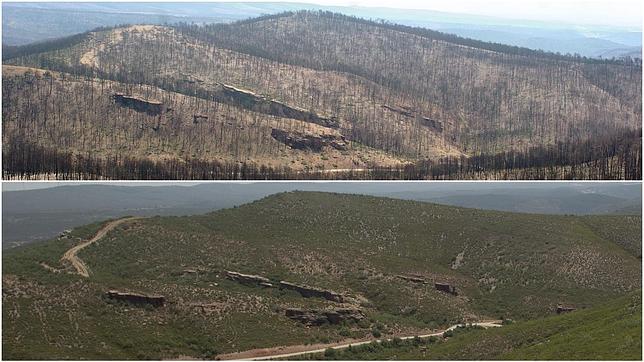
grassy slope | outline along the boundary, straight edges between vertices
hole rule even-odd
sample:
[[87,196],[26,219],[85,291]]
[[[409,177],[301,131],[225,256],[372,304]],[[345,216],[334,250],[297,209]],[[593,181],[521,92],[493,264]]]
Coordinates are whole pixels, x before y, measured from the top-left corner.
[[[597,307],[558,316],[512,324],[499,329],[482,330],[478,329],[469,329],[455,332],[454,336],[438,343],[415,343],[411,341],[404,343],[358,347],[333,353],[333,358],[351,360],[359,359],[382,360],[394,359],[475,360],[501,359],[508,360],[583,360],[587,359],[606,360],[642,360],[642,347],[641,296],[639,292],[618,299]],[[313,359],[330,359],[332,355],[328,354],[307,357]]]
[[587,216],[585,219],[587,225],[597,234],[606,239],[614,242],[621,246],[630,253],[641,260],[642,256],[642,244],[641,237],[636,230],[641,228],[642,220],[641,216]]
[[[504,316],[516,319],[527,319],[549,315],[558,302],[590,307],[640,286],[641,280],[640,261],[609,240],[603,239],[589,229],[582,218],[492,212],[381,198],[333,194],[296,192],[279,194],[240,207],[194,217],[155,217],[117,228],[104,239],[78,253],[92,271],[89,280],[65,273],[53,273],[38,265],[43,260],[51,267],[63,268],[57,260],[74,242],[61,239],[6,252],[3,258],[3,358],[158,358],[181,355],[212,358],[215,354],[276,345],[321,342],[367,336],[376,327],[386,335],[419,331],[445,326],[461,320]],[[223,269],[260,274],[278,280],[302,282],[369,299],[360,306],[369,318],[361,324],[307,328],[282,316],[281,307],[332,308],[333,303],[278,290],[241,286],[220,276]],[[112,288],[164,294],[171,303],[157,311],[105,303],[101,293]],[[430,280],[447,280],[456,285],[461,295],[454,297],[435,291],[432,285],[419,285],[397,279],[395,274],[416,273]],[[191,306],[197,302],[214,306],[205,312]],[[464,253],[460,267],[452,270],[452,264],[460,252]],[[184,272],[187,268],[200,270],[196,275]]]

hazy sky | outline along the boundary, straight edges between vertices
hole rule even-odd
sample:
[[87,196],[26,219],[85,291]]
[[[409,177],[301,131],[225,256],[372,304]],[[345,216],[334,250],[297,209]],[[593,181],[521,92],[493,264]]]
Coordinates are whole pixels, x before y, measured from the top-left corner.
[[[642,27],[642,0],[636,0],[423,0],[292,0],[292,2],[304,2],[325,5],[351,6],[387,7],[413,9],[424,9],[519,19],[563,22],[581,24],[591,24]],[[258,0],[264,2],[273,2],[276,0]]]
[[[332,6],[353,6],[432,10],[456,13],[480,15],[521,20],[532,20],[573,24],[594,25],[604,25],[642,28],[642,0],[290,0],[286,1],[274,0],[188,0],[185,2],[274,2],[307,3]],[[175,0],[138,0],[138,2],[152,3],[157,2],[179,2]],[[89,2],[73,0],[54,0],[54,2]],[[132,0],[110,0],[120,2],[132,2]],[[12,2],[24,2],[24,0],[8,0]],[[26,0],[30,2],[37,2],[41,0]]]

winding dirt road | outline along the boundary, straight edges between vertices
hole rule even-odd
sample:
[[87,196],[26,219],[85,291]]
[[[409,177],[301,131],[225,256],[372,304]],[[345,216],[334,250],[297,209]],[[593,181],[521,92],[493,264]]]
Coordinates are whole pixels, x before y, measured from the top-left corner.
[[[302,345],[277,347],[260,349],[255,349],[247,351],[218,355],[215,359],[222,360],[267,360],[283,358],[288,358],[317,353],[323,353],[328,347],[336,350],[348,348],[351,346],[357,346],[375,342],[390,341],[394,338],[384,339],[375,339],[357,340],[350,343],[343,342],[331,344]],[[402,340],[412,339],[417,337],[422,338],[428,338],[434,336],[440,336],[445,332],[464,326],[463,324],[456,324],[444,330],[428,334],[399,337]],[[501,320],[494,320],[472,323],[467,325],[475,325],[485,328],[502,327]]]
[[97,231],[95,235],[90,239],[75,246],[65,252],[61,259],[61,262],[66,261],[70,262],[77,272],[79,274],[84,277],[89,277],[89,270],[82,260],[77,257],[77,253],[84,248],[104,237],[107,233],[123,223],[139,219],[142,217],[130,217],[116,220],[110,222]]

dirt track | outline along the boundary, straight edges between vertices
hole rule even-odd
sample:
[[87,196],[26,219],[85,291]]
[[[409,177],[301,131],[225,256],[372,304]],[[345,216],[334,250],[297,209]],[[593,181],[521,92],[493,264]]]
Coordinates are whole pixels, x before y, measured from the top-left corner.
[[121,224],[141,218],[142,217],[132,217],[120,219],[110,222],[97,231],[95,235],[90,239],[75,246],[65,252],[60,261],[69,261],[80,275],[85,277],[89,277],[89,270],[82,260],[76,256],[79,251],[102,238],[110,231]]
[[[265,360],[295,357],[315,353],[323,353],[327,348],[338,349],[344,349],[350,346],[356,346],[384,340],[388,341],[393,339],[375,339],[359,340],[351,341],[351,343],[343,342],[328,344],[284,346],[270,348],[256,349],[241,352],[218,355],[216,359],[223,360]],[[428,338],[434,336],[440,336],[445,332],[464,325],[458,324],[446,329],[428,334],[398,337],[403,340],[412,339],[416,337],[423,338]],[[497,327],[501,327],[501,320],[495,320],[493,321],[486,321],[470,324],[486,328]]]

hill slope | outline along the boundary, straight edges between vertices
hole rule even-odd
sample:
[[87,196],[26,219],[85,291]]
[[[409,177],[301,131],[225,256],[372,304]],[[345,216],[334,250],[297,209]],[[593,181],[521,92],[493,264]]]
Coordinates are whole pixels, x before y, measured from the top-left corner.
[[362,346],[327,355],[312,355],[307,357],[313,359],[332,359],[354,360],[358,359],[371,360],[387,360],[391,359],[404,360],[498,360],[584,360],[588,359],[603,360],[641,360],[642,348],[641,296],[639,292],[594,308],[554,317],[519,323],[496,329],[480,330],[456,330],[453,337],[438,343],[419,343],[415,341],[395,344]]
[[[6,251],[3,256],[3,358],[162,358],[182,355],[211,358],[216,354],[266,347],[369,337],[375,330],[386,335],[414,334],[464,321],[496,319],[502,316],[520,320],[551,315],[559,303],[585,308],[633,291],[641,285],[641,262],[616,243],[608,229],[602,235],[593,231],[582,217],[502,213],[372,197],[322,193],[293,192],[275,195],[243,206],[200,216],[151,218],[127,222],[77,254],[89,271],[89,278],[80,277],[70,265],[59,261],[64,252],[96,232],[98,224],[80,228],[64,238]],[[113,302],[103,294],[112,289],[165,296],[167,306],[140,308]],[[312,314],[340,310],[355,316],[341,324],[327,323],[308,326],[287,317],[290,308],[302,308]],[[244,283],[226,270],[266,278]],[[637,241],[640,228],[621,230]],[[433,283],[447,283],[455,293],[440,290]],[[308,292],[292,287],[292,283],[309,286]]]
[[[38,190],[10,191],[10,184],[3,191],[3,249],[27,242],[47,240],[58,235],[66,229],[111,218],[133,215],[145,216],[160,215],[186,215],[197,214],[246,203],[277,192],[294,191],[346,192],[411,200],[431,202],[457,206],[516,212],[555,214],[606,214],[641,215],[640,198],[632,196],[641,194],[641,186],[637,184],[622,184],[586,183],[581,186],[577,184],[525,183],[520,185],[499,183],[480,184],[458,184],[390,183],[386,182],[354,183],[349,184],[344,182],[314,183],[293,182],[285,183],[265,183],[245,184],[203,184],[191,187],[179,186],[168,186],[142,187],[109,185],[63,186]],[[638,220],[624,226],[636,226]]]
[[[82,75],[96,79],[78,86],[58,81],[55,88],[65,91],[34,96],[29,106],[44,110],[56,107],[63,124],[53,130],[67,134],[80,109],[85,127],[102,127],[103,119],[95,118],[100,111],[123,114],[112,122],[123,130],[120,141],[110,140],[111,150],[103,147],[108,135],[98,129],[91,138],[74,134],[69,148],[75,153],[107,157],[119,152],[145,159],[185,159],[241,161],[262,165],[288,165],[295,169],[336,169],[390,166],[444,158],[518,152],[527,160],[514,168],[534,167],[540,163],[582,164],[602,158],[610,167],[600,166],[605,177],[630,178],[622,173],[639,169],[628,161],[640,151],[623,140],[637,137],[641,116],[641,65],[633,63],[589,60],[470,40],[417,28],[389,25],[324,12],[296,12],[264,17],[232,24],[157,26],[133,26],[86,33],[53,43],[17,48],[6,63]],[[3,82],[10,106],[4,112],[6,135],[25,134],[23,142],[39,143],[42,147],[52,147],[52,141],[38,140],[47,124],[47,111],[35,121],[24,112],[26,92],[33,92],[33,79],[16,77]],[[156,112],[147,112],[149,120],[141,125],[142,115],[124,111],[122,102],[112,100],[116,91],[164,105]],[[72,107],[60,106],[59,96],[80,99]],[[104,87],[102,79],[116,80],[119,85]],[[179,136],[179,140],[166,141],[168,134]],[[201,137],[181,137],[199,132]],[[138,148],[151,142],[156,147]],[[592,174],[575,176],[596,179]]]
[[[265,2],[243,3],[226,2],[205,4],[193,3],[188,4],[160,3],[150,5],[138,3],[104,4],[91,3],[81,4],[20,3],[3,5],[3,45],[17,45],[40,41],[90,30],[99,26],[112,26],[118,24],[165,24],[183,21],[189,23],[208,23],[234,21],[269,14],[307,9],[329,11],[371,19],[381,19],[397,23],[424,27],[481,40],[555,52],[577,54],[593,57],[619,57],[624,56],[641,57],[642,32],[632,28],[595,26],[580,29],[575,25],[557,23],[508,19],[424,10],[413,10],[387,8],[322,6],[302,3],[275,3]],[[73,23],[67,20],[74,16]]]

